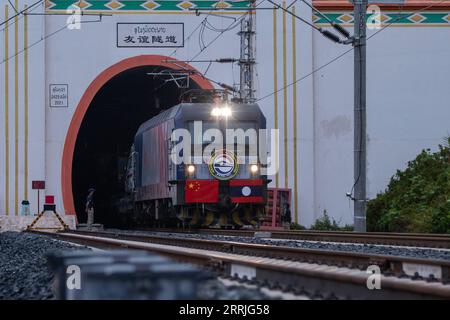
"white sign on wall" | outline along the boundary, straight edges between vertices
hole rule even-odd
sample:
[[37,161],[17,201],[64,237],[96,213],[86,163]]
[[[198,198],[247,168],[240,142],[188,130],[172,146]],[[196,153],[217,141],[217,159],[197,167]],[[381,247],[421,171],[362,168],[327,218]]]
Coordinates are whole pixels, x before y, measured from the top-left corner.
[[50,103],[50,107],[68,107],[68,85],[66,84],[50,84],[49,97]]
[[117,23],[117,47],[175,47],[184,47],[184,23]]

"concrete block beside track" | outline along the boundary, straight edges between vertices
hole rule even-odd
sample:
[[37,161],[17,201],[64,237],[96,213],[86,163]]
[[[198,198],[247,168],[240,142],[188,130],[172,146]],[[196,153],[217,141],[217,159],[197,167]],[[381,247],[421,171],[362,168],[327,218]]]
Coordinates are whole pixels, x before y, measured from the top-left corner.
[[272,233],[268,231],[257,231],[254,233],[254,237],[257,238],[270,238],[272,237]]

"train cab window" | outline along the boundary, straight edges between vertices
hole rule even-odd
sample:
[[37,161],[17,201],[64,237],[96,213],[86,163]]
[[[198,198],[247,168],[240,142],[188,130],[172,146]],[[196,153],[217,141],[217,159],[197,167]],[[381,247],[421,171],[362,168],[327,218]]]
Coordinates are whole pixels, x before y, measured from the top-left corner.
[[[214,141],[212,140],[214,139],[204,139],[204,134],[207,130],[212,129],[219,129],[220,131],[220,127],[218,127],[217,123],[212,121],[202,121],[201,123],[201,140],[204,147]],[[194,126],[194,122],[189,122],[189,129],[188,129],[191,135],[191,139],[192,145],[195,145],[198,140],[196,140],[197,137],[200,133],[195,131],[198,127],[197,128]]]
[[[240,140],[235,137],[234,144],[234,151],[237,155],[239,149],[245,152],[245,156],[249,156],[251,151],[257,152],[257,141],[258,137],[257,126],[255,122],[247,121],[241,121],[237,122],[235,121],[226,123],[225,129],[237,130],[242,129],[244,135],[243,140]],[[252,150],[252,146],[256,147]],[[236,135],[236,130],[235,133]]]
[[[240,150],[244,150],[246,156],[248,156],[251,150],[251,145],[257,146],[257,137],[258,139],[257,125],[255,122],[249,121],[229,121],[223,122],[219,124],[214,121],[201,121],[202,146],[202,150],[211,143],[212,143],[214,139],[204,139],[204,133],[209,129],[218,129],[222,131],[223,137],[223,148],[225,148],[227,143],[226,139],[227,129],[236,130],[242,129],[244,133],[244,140],[240,140],[235,137],[233,152],[237,153],[239,149]],[[196,138],[200,132],[196,132],[194,131],[199,130],[200,126],[195,127],[193,122],[189,122],[188,126],[191,136],[192,150],[197,142]],[[247,131],[252,128],[254,130]],[[258,149],[253,149],[256,151]]]

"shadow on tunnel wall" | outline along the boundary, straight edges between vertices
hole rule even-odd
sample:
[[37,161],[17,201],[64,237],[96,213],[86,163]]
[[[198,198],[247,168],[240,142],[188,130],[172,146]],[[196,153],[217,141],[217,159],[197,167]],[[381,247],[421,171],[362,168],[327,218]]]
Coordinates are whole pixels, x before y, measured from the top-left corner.
[[91,187],[95,189],[95,222],[110,227],[118,227],[116,203],[124,194],[124,170],[135,133],[141,124],[162,111],[179,103],[180,96],[185,90],[199,88],[192,80],[188,89],[181,89],[172,81],[165,83],[166,76],[153,76],[146,73],[161,71],[161,67],[148,66],[131,69],[123,72],[114,77],[99,90],[89,107],[85,115],[78,134],[74,152],[72,175],[72,188],[78,222],[82,223],[86,222],[85,204],[88,191]]

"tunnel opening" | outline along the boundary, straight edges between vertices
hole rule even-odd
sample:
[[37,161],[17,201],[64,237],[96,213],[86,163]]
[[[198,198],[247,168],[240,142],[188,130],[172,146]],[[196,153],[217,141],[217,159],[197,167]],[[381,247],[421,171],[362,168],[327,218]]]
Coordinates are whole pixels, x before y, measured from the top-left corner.
[[188,90],[200,88],[194,81],[190,80],[187,86],[179,87],[175,81],[166,81],[169,76],[154,76],[147,73],[156,73],[169,70],[160,66],[141,66],[121,72],[106,82],[96,94],[89,106],[79,129],[74,150],[72,169],[72,192],[78,223],[84,223],[87,219],[85,210],[86,200],[89,188],[95,188],[95,222],[103,224],[107,227],[120,227],[116,205],[118,200],[124,196],[124,180],[125,168],[136,131],[141,124],[161,112],[179,103],[181,94]]

